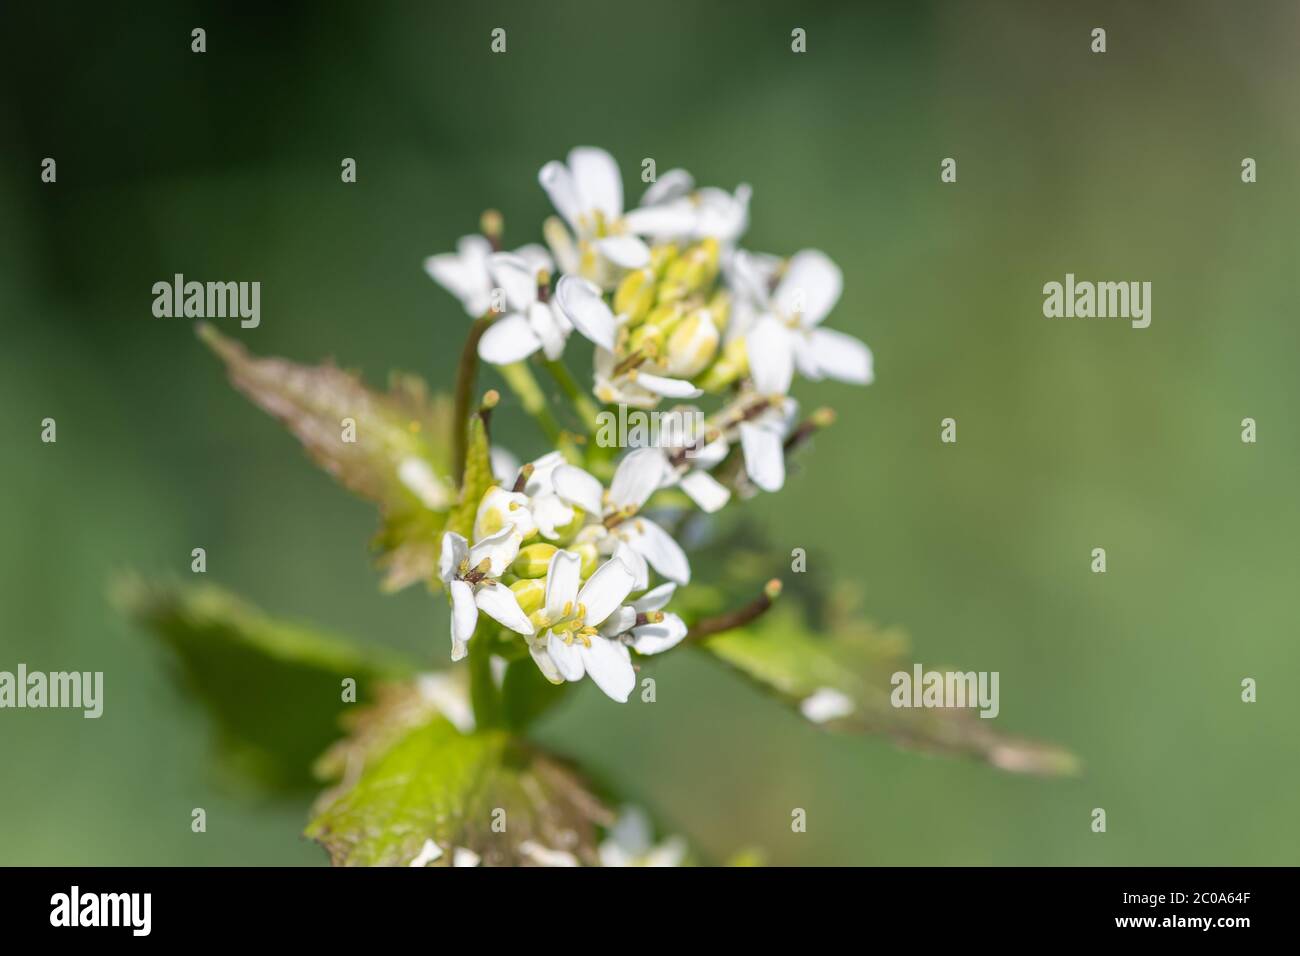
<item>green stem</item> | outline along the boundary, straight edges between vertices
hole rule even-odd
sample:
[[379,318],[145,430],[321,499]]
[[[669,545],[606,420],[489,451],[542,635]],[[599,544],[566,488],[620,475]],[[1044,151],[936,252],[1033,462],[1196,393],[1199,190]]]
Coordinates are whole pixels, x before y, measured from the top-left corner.
[[495,313],[489,312],[473,321],[458,363],[454,396],[453,427],[453,478],[459,485],[463,483],[463,476],[467,451],[469,417],[471,413],[472,395],[477,371],[478,355],[477,351],[479,340],[495,318]]
[[587,429],[589,434],[594,434],[598,426],[599,409],[577,382],[565,365],[561,362],[547,359],[543,363],[554,380],[572,404],[576,413]]
[[498,367],[499,371],[507,384],[520,400],[524,409],[538,424],[551,444],[558,444],[561,436],[561,430],[551,411],[546,397],[528,366],[523,361]]
[[485,626],[481,619],[480,626],[469,643],[470,693],[476,728],[481,729],[500,726],[503,720],[503,715],[501,695],[493,677],[491,667],[492,648],[495,641],[494,627]]

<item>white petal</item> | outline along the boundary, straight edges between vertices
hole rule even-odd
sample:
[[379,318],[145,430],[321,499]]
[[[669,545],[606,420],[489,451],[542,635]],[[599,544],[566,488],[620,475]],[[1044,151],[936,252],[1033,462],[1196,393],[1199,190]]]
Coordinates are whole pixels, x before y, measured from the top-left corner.
[[507,524],[494,534],[484,538],[470,548],[469,561],[471,569],[476,569],[485,558],[489,563],[488,574],[493,577],[499,577],[514,560],[517,555],[523,537],[515,526]]
[[580,556],[573,552],[560,550],[553,555],[549,564],[545,590],[545,614],[553,620],[557,620],[563,616],[566,605],[571,605],[577,601],[581,564]]
[[529,308],[528,315],[529,322],[544,350],[546,357],[553,361],[558,360],[563,354],[567,332],[557,319],[558,312],[551,303],[534,302]]
[[533,496],[553,491],[552,476],[556,468],[566,463],[563,453],[559,451],[552,451],[540,457],[532,462],[533,470],[526,482],[524,490],[526,494]]
[[859,340],[847,334],[824,328],[814,328],[807,334],[807,346],[820,374],[836,380],[856,384],[870,384],[873,380],[873,357],[869,348]]
[[616,701],[625,703],[636,684],[636,675],[626,646],[620,642],[595,635],[590,638],[591,647],[582,646],[581,651],[587,674],[603,692]]
[[639,626],[633,630],[633,641],[632,646],[639,654],[648,655],[662,653],[677,645],[687,635],[687,628],[684,622],[677,614],[665,614],[664,620],[658,623]]
[[840,691],[829,687],[821,687],[801,702],[800,711],[808,720],[819,724],[850,715],[856,709],[853,700]]
[[420,851],[412,860],[409,864],[410,867],[426,867],[429,863],[438,861],[443,855],[443,850],[431,839],[426,839]]
[[626,567],[632,572],[634,580],[632,591],[639,591],[645,589],[649,582],[649,571],[647,563],[644,557],[624,541],[619,540],[614,552],[613,557],[623,562]]
[[822,322],[841,296],[843,279],[841,270],[823,253],[817,250],[804,250],[792,257],[773,297],[774,306],[782,316],[793,317],[797,315],[805,329]]
[[454,580],[449,585],[449,597],[451,605],[452,661],[459,660],[465,656],[467,643],[474,633],[478,616],[478,609],[471,586],[464,581]]
[[494,365],[505,365],[520,361],[538,350],[542,343],[525,317],[520,314],[511,314],[498,319],[490,325],[480,340],[478,346],[479,357],[484,361]]
[[624,218],[624,224],[629,231],[636,234],[658,238],[690,237],[697,231],[698,211],[690,200],[685,198],[653,206],[644,206],[628,213]]
[[695,398],[702,395],[703,391],[686,380],[662,376],[638,370],[635,380],[636,384],[653,393],[672,398]]
[[577,191],[572,174],[567,166],[558,161],[550,161],[539,172],[539,182],[557,210],[570,226],[576,229],[579,217],[582,211],[582,201]]
[[518,852],[531,863],[543,867],[577,867],[581,864],[574,855],[566,851],[553,849],[531,840],[525,840],[518,844]]
[[680,484],[682,489],[705,513],[714,513],[726,505],[730,496],[730,490],[704,471],[694,470],[681,477]]
[[556,291],[556,300],[565,316],[583,336],[606,350],[613,351],[616,326],[614,315],[602,297],[599,288],[590,282],[575,275],[566,275],[560,279]]
[[596,478],[577,466],[565,464],[556,468],[553,474],[553,484],[556,494],[563,500],[580,507],[589,514],[599,516],[603,511],[603,486]]
[[568,163],[584,211],[601,210],[607,221],[612,222],[622,216],[623,207],[623,191],[621,175],[617,163],[607,151],[592,147],[576,147],[568,154]]
[[780,434],[772,427],[748,423],[740,424],[740,435],[746,470],[753,483],[763,490],[773,492],[780,490],[784,483],[785,471],[783,441]]
[[496,481],[508,487],[513,486],[520,468],[520,463],[515,455],[503,447],[493,445],[490,450],[490,458],[493,476]]
[[639,509],[662,482],[666,465],[663,453],[659,448],[641,448],[628,453],[620,463],[611,482],[609,498],[614,508],[626,508]]
[[471,235],[460,238],[456,253],[444,253],[428,257],[424,263],[425,272],[461,302],[467,313],[476,317],[486,311],[490,302],[490,288],[491,282],[487,269],[487,259],[491,251],[490,243],[483,236]]
[[637,611],[634,607],[627,605],[622,605],[606,618],[600,627],[600,633],[606,637],[613,638],[631,630],[635,624],[637,616]]
[[634,236],[618,236],[599,239],[594,244],[598,253],[609,262],[622,269],[641,269],[650,263],[650,250],[646,244]]
[[559,537],[558,530],[573,521],[575,514],[574,509],[563,501],[555,493],[546,493],[532,499],[531,509],[535,522],[543,537],[553,540]]
[[759,320],[746,338],[746,347],[751,377],[757,392],[762,396],[783,395],[788,393],[793,375],[793,346],[791,333],[773,316],[766,316]]
[[721,463],[730,451],[730,446],[724,437],[719,437],[686,458],[698,469],[710,469]]
[[530,655],[546,679],[553,684],[562,683],[564,679],[547,649],[547,641],[529,642]]
[[774,256],[737,249],[726,267],[728,282],[736,291],[742,300],[747,300],[765,308],[770,298],[770,282],[780,265],[781,260]]
[[639,517],[627,523],[632,527],[625,535],[632,548],[641,554],[655,570],[668,579],[682,585],[689,583],[690,577],[689,561],[678,543],[665,531],[652,521]]
[[537,272],[522,258],[512,253],[495,253],[488,260],[489,273],[494,284],[505,292],[506,301],[512,311],[523,312],[533,303],[537,301]]
[[492,486],[484,495],[476,512],[473,532],[476,539],[484,541],[488,536],[484,528],[490,517],[499,518],[502,523],[497,529],[498,532],[507,525],[517,530],[521,538],[528,538],[536,529],[536,524],[530,509],[528,497],[521,493],[509,492],[498,486]]
[[481,586],[475,595],[476,604],[485,613],[501,624],[521,634],[528,635],[534,633],[535,629],[520,607],[514,593],[509,587],[492,581]]
[[450,581],[458,570],[462,562],[467,561],[469,556],[469,550],[468,543],[465,538],[457,533],[448,531],[443,536],[439,565],[439,574],[444,583]]
[[584,660],[580,649],[582,645],[577,641],[571,644],[567,643],[559,636],[549,632],[547,651],[559,674],[567,681],[576,681],[581,679],[585,673]]
[[713,237],[724,243],[734,242],[743,234],[748,224],[748,212],[752,189],[743,183],[732,195],[721,189],[709,188],[701,190],[697,197],[698,207],[696,221],[696,234],[701,237]]
[[641,202],[642,207],[663,203],[680,198],[687,197],[694,187],[694,180],[690,173],[680,167],[666,171],[658,176],[657,180],[648,187],[642,197]]
[[676,590],[677,585],[670,582],[661,585],[643,595],[632,604],[633,608],[638,611],[645,612],[659,610],[668,604]]
[[481,861],[480,855],[467,848],[459,847],[454,849],[452,867],[477,867]]
[[555,267],[551,256],[544,246],[534,243],[521,246],[512,253],[526,264],[531,274],[535,277],[539,271],[554,273]]
[[635,582],[634,574],[622,561],[615,558],[607,561],[595,570],[578,594],[577,603],[585,607],[585,620],[588,626],[598,626],[621,605],[632,589]]

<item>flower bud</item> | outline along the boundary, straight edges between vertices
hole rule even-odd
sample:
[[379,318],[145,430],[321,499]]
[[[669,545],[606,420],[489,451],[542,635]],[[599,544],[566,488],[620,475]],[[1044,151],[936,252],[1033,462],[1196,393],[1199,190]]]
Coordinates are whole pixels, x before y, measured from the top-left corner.
[[544,577],[547,572],[551,558],[558,549],[555,545],[544,542],[537,542],[520,549],[510,569],[515,574],[520,578],[531,579]]
[[523,612],[528,615],[542,608],[545,600],[545,578],[530,578],[520,580],[510,585],[510,589],[514,594]]
[[707,367],[717,353],[720,335],[708,309],[695,309],[677,325],[668,339],[666,368],[669,375],[677,377],[690,379]]
[[597,567],[599,559],[599,554],[595,543],[586,542],[571,546],[568,550],[578,554],[581,559],[580,576],[584,580],[594,573]]
[[625,316],[629,324],[639,323],[647,315],[654,303],[656,292],[656,284],[654,272],[649,268],[632,270],[625,276],[616,289],[613,300],[613,312]]
[[738,337],[727,343],[718,359],[696,383],[702,389],[712,392],[722,391],[748,372],[748,361],[744,337]]
[[650,268],[657,279],[663,278],[668,266],[677,258],[678,250],[676,245],[671,243],[654,245],[651,250]]

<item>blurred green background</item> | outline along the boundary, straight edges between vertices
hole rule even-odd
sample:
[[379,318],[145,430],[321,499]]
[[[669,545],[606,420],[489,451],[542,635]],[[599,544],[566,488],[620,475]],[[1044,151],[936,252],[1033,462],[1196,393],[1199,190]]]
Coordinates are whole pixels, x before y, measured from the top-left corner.
[[[451,247],[489,204],[505,212],[509,246],[536,239],[548,207],[535,173],[577,143],[606,146],[622,162],[630,201],[641,157],[691,169],[702,183],[755,187],[749,248],[786,254],[816,245],[845,268],[845,294],[830,322],[874,347],[878,382],[868,389],[802,384],[801,400],[841,412],[784,492],[749,503],[779,554],[806,547],[811,575],[856,581],[872,618],[908,630],[921,663],[1001,672],[1001,730],[1062,742],[1087,762],[1078,780],[1017,778],[972,762],[907,754],[878,739],[822,735],[701,654],[677,653],[658,664],[658,704],[614,706],[588,682],[542,728],[543,739],[620,786],[717,859],[749,844],[788,864],[1294,864],[1299,862],[1296,595],[1300,448],[1297,320],[1300,6],[1279,3],[793,5],[591,3],[278,5],[7,5],[0,15],[0,448],[0,668],[105,670],[106,711],[97,722],[68,711],[0,711],[0,864],[322,864],[325,854],[300,836],[306,803],[255,797],[214,768],[206,718],[171,684],[161,648],[108,606],[105,583],[123,569],[188,578],[191,547],[207,548],[209,577],[279,614],[446,663],[445,607],[420,589],[381,597],[366,548],[376,515],[311,466],[294,440],[233,390],[185,320],[153,318],[151,284],[171,276],[262,281],[262,327],[218,323],[256,351],[312,362],[331,355],[379,385],[394,365],[448,388],[466,317],[421,271],[422,257]],[[1043,319],[1041,286],[1064,276],[1153,282],[1153,325]],[[502,410],[497,434],[523,455],[540,451],[519,415]],[[939,420],[958,419],[959,444],[940,445]],[[1091,27],[1108,28],[1108,53],[1089,53]],[[489,54],[489,31],[508,29],[508,54]],[[42,157],[58,159],[58,185],[38,181]],[[958,159],[958,183],[940,185],[939,160]],[[339,183],[342,157],[358,159],[359,183]],[[1107,548],[1109,573],[1089,573],[1091,548]],[[1239,421],[1258,420],[1259,444],[1242,445]],[[1258,704],[1238,700],[1244,676],[1259,680]],[[808,810],[807,834],[790,833],[790,808]],[[190,808],[207,809],[208,833],[190,833]],[[58,420],[57,445],[39,443],[43,417]],[[1259,183],[1240,182],[1242,157],[1259,161]],[[793,27],[808,30],[808,54],[789,52]],[[1109,832],[1089,831],[1091,808],[1107,809]],[[189,52],[194,26],[208,30],[208,53]]]

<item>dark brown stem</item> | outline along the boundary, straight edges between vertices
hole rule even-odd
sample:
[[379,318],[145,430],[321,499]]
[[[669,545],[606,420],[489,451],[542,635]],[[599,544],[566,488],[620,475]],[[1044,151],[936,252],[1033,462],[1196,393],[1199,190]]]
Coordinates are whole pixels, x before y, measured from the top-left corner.
[[779,579],[773,579],[765,585],[763,592],[751,602],[739,608],[718,615],[697,620],[688,633],[688,639],[699,641],[720,633],[743,626],[753,621],[767,611],[780,593],[782,585]]
[[787,455],[808,441],[815,433],[831,424],[834,420],[834,412],[828,408],[821,408],[816,411],[798,425],[787,437],[784,444],[784,450]]

